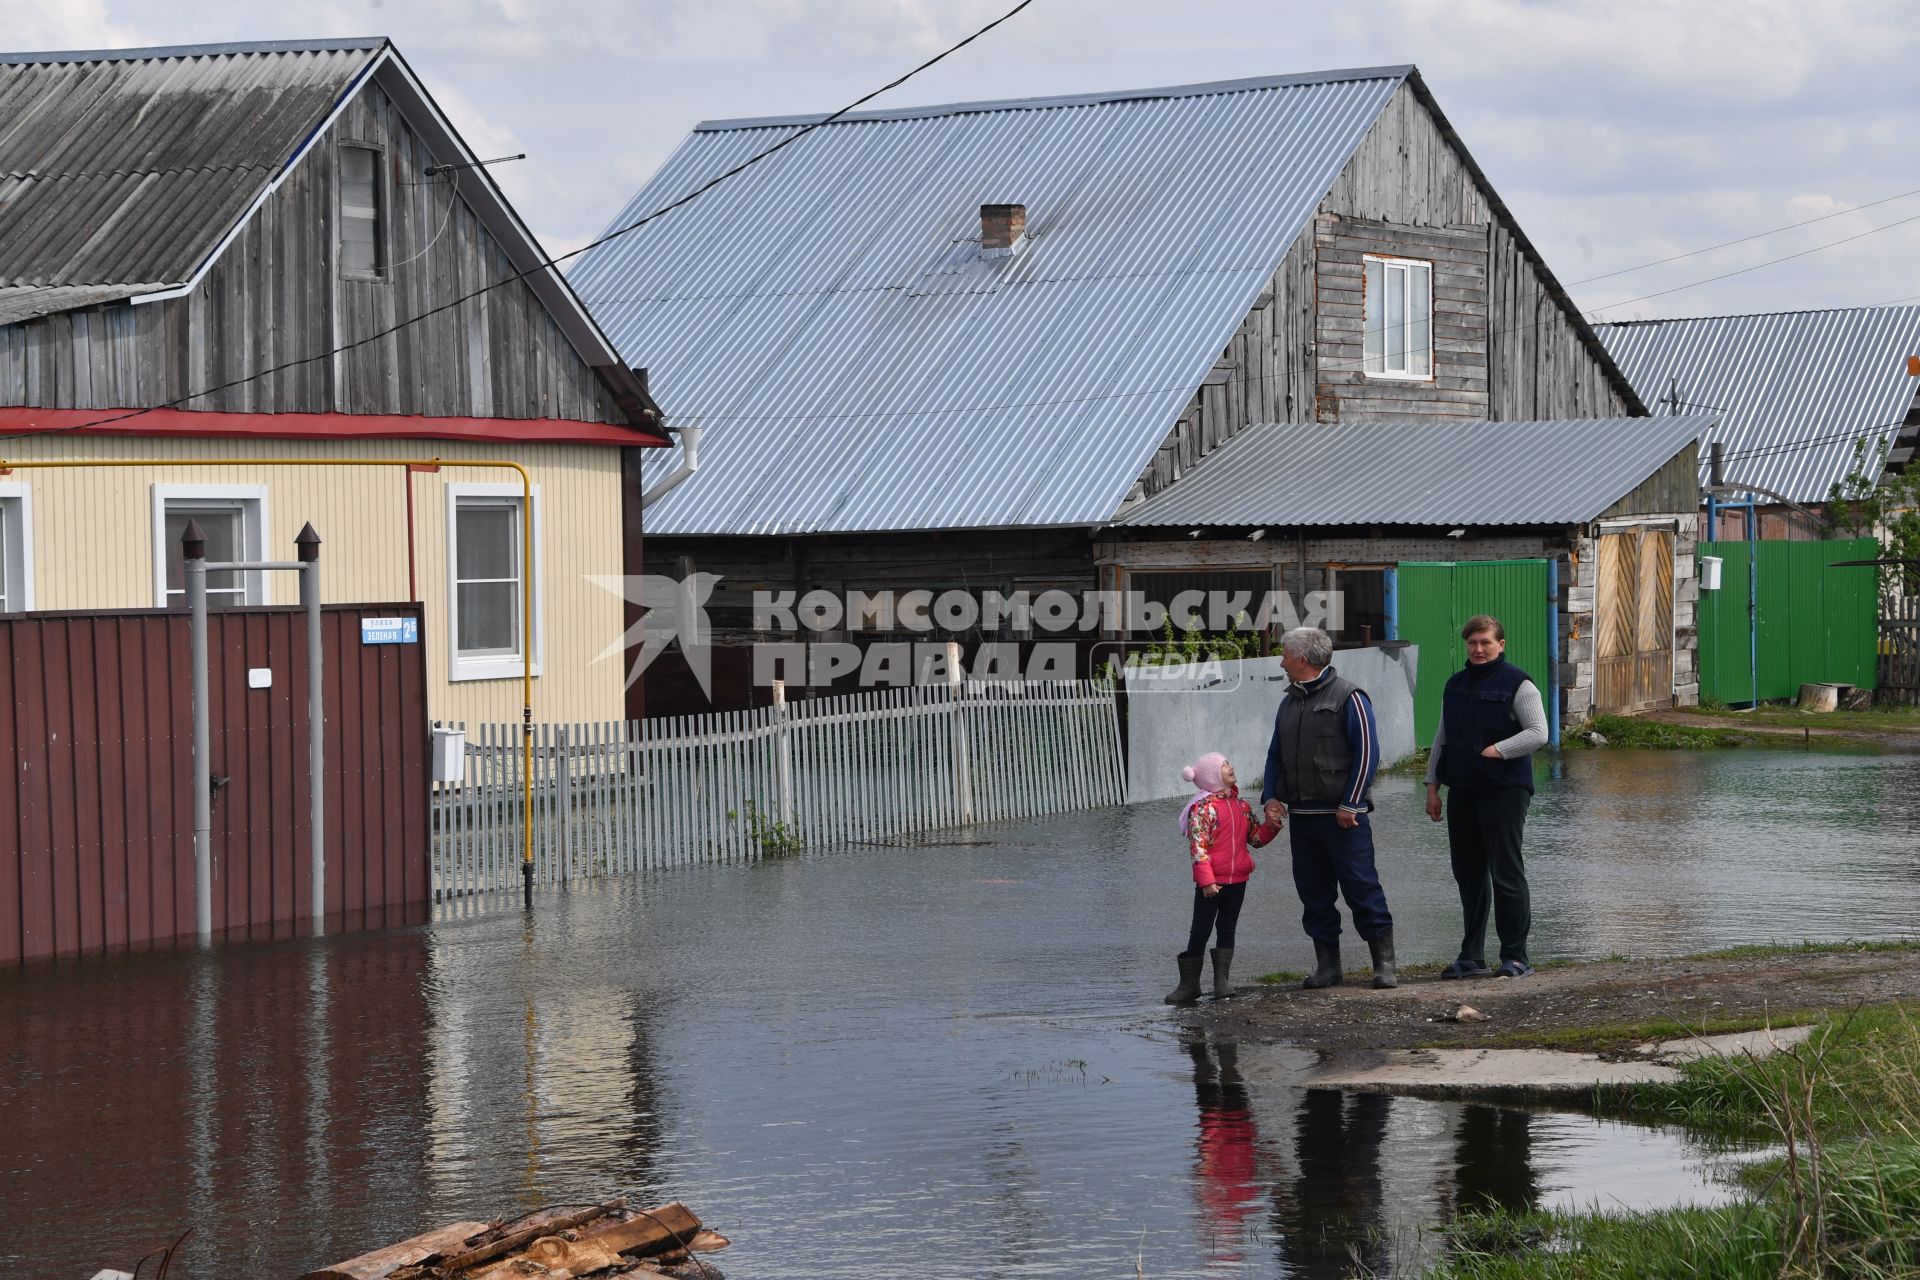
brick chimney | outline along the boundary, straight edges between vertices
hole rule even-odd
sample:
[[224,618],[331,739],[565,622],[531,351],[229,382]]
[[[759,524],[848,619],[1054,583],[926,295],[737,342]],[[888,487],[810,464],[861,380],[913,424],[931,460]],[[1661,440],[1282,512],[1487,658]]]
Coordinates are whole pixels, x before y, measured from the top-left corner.
[[981,232],[981,246],[984,251],[1006,251],[1011,249],[1024,233],[1026,212],[1023,204],[982,204],[980,208]]

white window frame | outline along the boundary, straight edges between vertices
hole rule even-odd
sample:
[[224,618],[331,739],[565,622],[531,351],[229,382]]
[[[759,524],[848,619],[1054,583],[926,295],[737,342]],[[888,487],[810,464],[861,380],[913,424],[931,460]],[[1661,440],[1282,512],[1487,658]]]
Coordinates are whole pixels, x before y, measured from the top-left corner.
[[31,489],[22,482],[0,483],[0,526],[4,526],[4,559],[0,561],[0,573],[7,586],[7,612],[25,612],[34,609],[34,560],[32,538],[33,523]]
[[[1365,377],[1392,380],[1431,383],[1436,378],[1437,364],[1433,333],[1434,297],[1433,289],[1434,263],[1430,260],[1367,253],[1363,258],[1362,368]],[[1381,297],[1382,369],[1376,370],[1366,367],[1365,340],[1367,306],[1372,302],[1371,291],[1367,287],[1367,263],[1383,263],[1383,279],[1386,288],[1393,288],[1392,280],[1398,275],[1404,315],[1410,314],[1412,267],[1424,268],[1427,278],[1427,373],[1413,372],[1409,369],[1391,370],[1385,368],[1390,349],[1386,323],[1386,299]],[[1410,366],[1413,351],[1402,334],[1399,353],[1404,363]],[[1405,320],[1401,328],[1410,331],[1413,324]]]
[[[522,678],[523,667],[520,655],[476,657],[463,655],[459,647],[458,606],[458,512],[463,501],[472,499],[507,500],[516,505],[523,495],[519,484],[447,484],[445,491],[446,535],[446,624],[449,682]],[[537,678],[542,674],[544,650],[544,559],[540,485],[532,485],[532,655],[531,674]]]
[[[266,530],[271,527],[268,521],[268,488],[264,485],[209,485],[157,484],[151,485],[154,606],[170,608],[166,578],[167,555],[165,526],[168,504],[231,508],[241,511],[244,540],[242,560],[265,560]],[[251,606],[269,604],[265,571],[248,571],[244,577],[244,603]]]

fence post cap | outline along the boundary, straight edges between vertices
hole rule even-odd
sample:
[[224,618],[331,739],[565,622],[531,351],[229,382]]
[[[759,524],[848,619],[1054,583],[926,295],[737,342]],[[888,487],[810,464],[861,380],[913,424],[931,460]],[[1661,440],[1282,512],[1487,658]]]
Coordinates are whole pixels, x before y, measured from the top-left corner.
[[296,536],[295,541],[298,562],[311,563],[318,559],[321,539],[308,521]]
[[205,560],[205,536],[196,520],[189,518],[183,531],[181,542],[184,560]]

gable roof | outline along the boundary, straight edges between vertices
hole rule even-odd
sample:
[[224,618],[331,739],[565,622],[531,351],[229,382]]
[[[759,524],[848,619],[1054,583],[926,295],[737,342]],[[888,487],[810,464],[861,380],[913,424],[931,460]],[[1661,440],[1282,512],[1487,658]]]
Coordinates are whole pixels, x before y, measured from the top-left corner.
[[[749,534],[1095,524],[1111,517],[1394,92],[1414,71],[1400,66],[1132,91],[860,113],[842,117],[680,208],[585,255],[570,276],[623,352],[647,351],[655,391],[682,422],[707,427],[700,471],[648,509],[649,534]],[[611,231],[658,209],[821,116],[703,122],[609,226]],[[977,243],[980,204],[1024,203],[1029,236],[1010,255],[986,256]]]
[[1602,514],[1713,427],[1711,416],[1679,416],[1533,421],[1436,420],[1274,424],[1248,427],[1206,457],[1195,469],[1114,523],[1122,527],[1153,526],[1528,525],[1585,523]]
[[[1719,426],[1708,437],[1724,445],[1726,478],[1764,486],[1800,503],[1825,502],[1832,487],[1851,471],[1855,441],[1867,437],[1882,446],[1898,434],[1914,405],[1918,382],[1907,373],[1906,358],[1920,354],[1920,306],[1813,311],[1613,323],[1597,326],[1600,337],[1641,396],[1658,413],[1676,390],[1682,405],[1716,412]],[[1709,458],[1703,442],[1703,472]]]
[[[0,54],[0,324],[113,301],[152,302],[188,293],[365,83],[378,83],[441,162],[477,160],[388,39],[364,38]],[[645,390],[556,269],[535,270],[547,255],[482,166],[461,189],[469,206],[539,298],[583,360],[600,374],[636,421],[649,403]]]

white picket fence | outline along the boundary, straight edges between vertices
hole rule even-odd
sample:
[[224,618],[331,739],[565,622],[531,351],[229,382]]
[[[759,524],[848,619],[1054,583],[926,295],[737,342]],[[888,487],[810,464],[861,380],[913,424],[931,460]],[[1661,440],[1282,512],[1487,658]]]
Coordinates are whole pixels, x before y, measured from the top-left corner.
[[[1058,683],[971,682],[860,693],[725,714],[574,725],[535,725],[533,760],[533,861],[536,884],[557,884],[690,862],[747,860],[773,853],[1120,804],[1125,787],[1113,686],[1078,680]],[[435,786],[433,863],[436,898],[443,900],[521,887],[524,852],[523,732],[518,725],[483,725],[468,733],[463,781]]]

